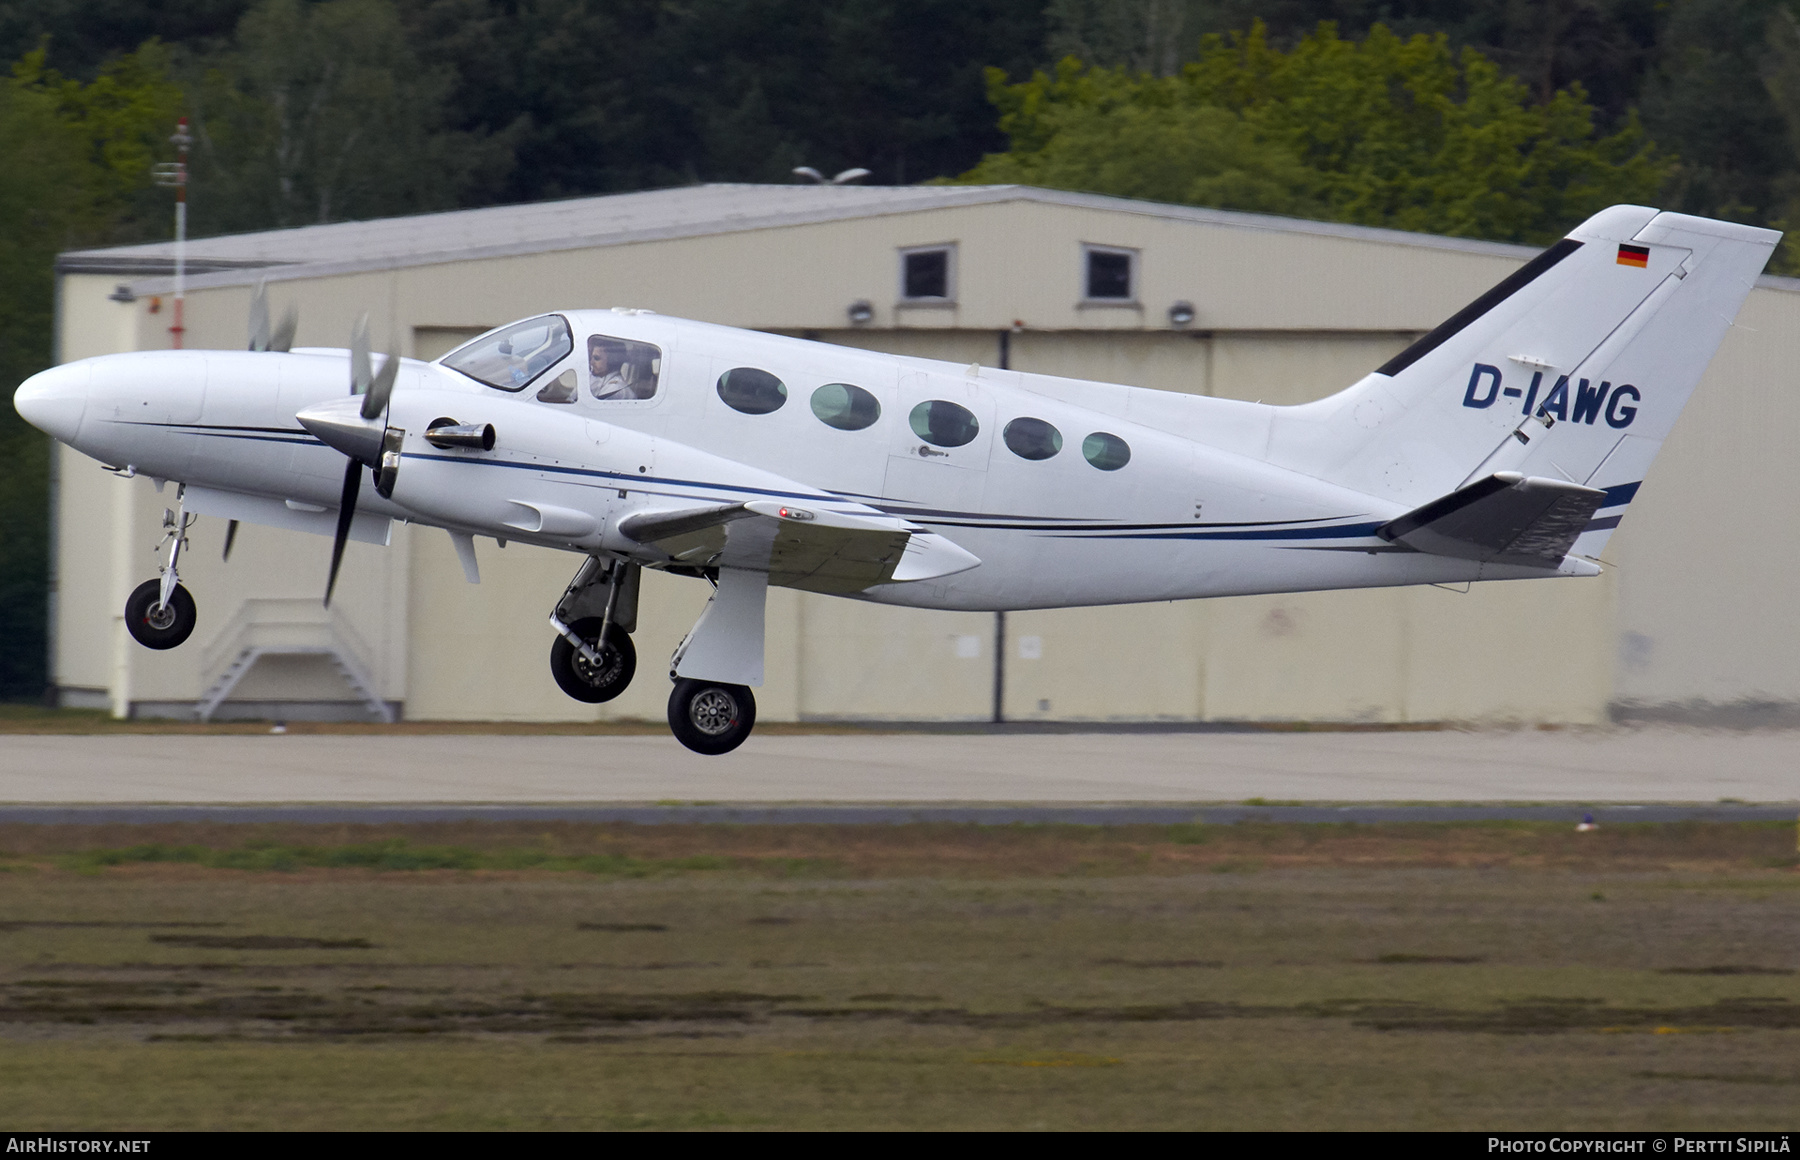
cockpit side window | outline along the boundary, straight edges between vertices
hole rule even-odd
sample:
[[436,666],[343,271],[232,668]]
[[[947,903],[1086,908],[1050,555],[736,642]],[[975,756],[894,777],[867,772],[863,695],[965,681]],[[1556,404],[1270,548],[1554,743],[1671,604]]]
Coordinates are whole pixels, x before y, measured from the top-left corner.
[[573,352],[573,341],[567,322],[559,315],[547,315],[517,323],[486,334],[443,357],[441,364],[490,386],[507,391],[521,390]]
[[568,368],[541,388],[535,397],[540,401],[554,403],[574,403],[578,396],[577,374],[573,368]]
[[607,401],[645,400],[653,397],[657,390],[662,358],[661,349],[651,344],[599,335],[587,338],[589,393],[594,400]]

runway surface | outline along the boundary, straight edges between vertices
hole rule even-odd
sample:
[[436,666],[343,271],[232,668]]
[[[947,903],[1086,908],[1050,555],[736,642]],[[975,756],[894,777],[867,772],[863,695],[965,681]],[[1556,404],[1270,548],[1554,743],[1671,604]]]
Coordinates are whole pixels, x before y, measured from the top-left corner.
[[1051,806],[790,805],[604,806],[582,805],[495,806],[491,805],[92,805],[0,806],[0,823],[96,825],[192,822],[255,824],[360,825],[492,821],[670,824],[861,825],[928,823],[988,825],[1118,825],[1233,824],[1243,822],[1326,824],[1406,822],[1525,821],[1625,823],[1796,821],[1795,805],[1579,805],[1380,805],[1222,806],[1192,803],[1143,806],[1102,804]]
[[1635,728],[1563,731],[1007,733],[764,735],[724,758],[699,757],[660,736],[355,735],[0,735],[0,804],[89,806],[161,803],[201,806],[297,803],[424,805],[641,806],[663,803],[731,803],[736,808],[798,803],[960,805],[1017,803],[1038,806],[1088,804],[1303,803],[1790,803],[1800,798],[1800,731],[1705,731]]

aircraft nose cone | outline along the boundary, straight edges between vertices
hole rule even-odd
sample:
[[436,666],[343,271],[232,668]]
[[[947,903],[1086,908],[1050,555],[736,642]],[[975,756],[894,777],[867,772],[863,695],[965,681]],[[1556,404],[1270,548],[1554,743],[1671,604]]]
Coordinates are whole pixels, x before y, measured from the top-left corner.
[[64,442],[74,442],[84,412],[91,379],[91,369],[82,362],[50,368],[28,379],[15,391],[14,404],[19,414],[35,427]]

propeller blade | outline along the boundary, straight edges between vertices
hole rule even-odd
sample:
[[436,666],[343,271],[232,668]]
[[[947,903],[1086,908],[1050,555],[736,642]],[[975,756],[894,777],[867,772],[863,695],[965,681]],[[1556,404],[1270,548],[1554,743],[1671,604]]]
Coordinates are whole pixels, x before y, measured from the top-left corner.
[[351,346],[351,395],[361,395],[366,393],[373,379],[368,332],[368,316],[365,312],[358,321],[353,331]]
[[239,527],[239,520],[233,519],[228,522],[227,532],[223,548],[222,561],[228,562]]
[[351,458],[347,463],[337,522],[327,586],[323,603],[328,609],[352,523],[364,468],[362,464]]
[[360,413],[365,420],[376,420],[386,411],[399,366],[399,357],[390,353],[385,358],[380,370],[376,373],[363,400]]
[[268,349],[275,352],[288,352],[291,348],[296,334],[298,318],[296,309],[290,305],[283,313],[281,320],[269,342]]
[[259,280],[255,288],[249,310],[249,350],[255,352],[268,351],[271,347],[270,320],[266,289],[266,280]]

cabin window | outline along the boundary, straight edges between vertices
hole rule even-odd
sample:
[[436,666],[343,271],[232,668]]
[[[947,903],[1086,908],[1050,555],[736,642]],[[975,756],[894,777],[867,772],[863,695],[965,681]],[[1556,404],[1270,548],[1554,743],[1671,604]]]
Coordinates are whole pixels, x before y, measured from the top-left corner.
[[520,391],[572,352],[573,342],[567,322],[558,315],[546,315],[510,325],[477,338],[445,356],[441,364],[492,387],[508,391]]
[[594,334],[587,339],[587,366],[590,397],[603,401],[643,400],[653,397],[657,390],[662,358],[660,348],[651,344]]
[[787,400],[787,389],[784,383],[771,373],[757,368],[740,367],[729,370],[720,376],[717,385],[718,396],[730,407],[745,414],[758,415],[771,413],[781,408]]
[[543,402],[564,404],[576,402],[579,392],[576,371],[572,368],[568,368],[538,391],[536,398]]
[[953,299],[954,247],[947,245],[915,248],[901,251],[901,298],[906,301],[925,302],[947,302]]
[[1038,461],[1053,457],[1062,449],[1063,441],[1060,431],[1050,423],[1036,418],[1022,417],[1010,421],[1003,430],[1003,441],[1012,452],[1024,459]]
[[1098,302],[1129,302],[1135,298],[1136,286],[1135,269],[1137,254],[1134,250],[1093,246],[1084,246],[1084,299]]
[[846,431],[862,430],[874,424],[880,418],[880,403],[872,393],[858,386],[842,383],[833,383],[822,386],[812,394],[810,402],[814,415],[827,426]]
[[913,433],[926,442],[941,447],[959,447],[974,441],[979,431],[978,421],[970,411],[955,403],[943,400],[930,400],[919,404],[910,412],[909,421]]
[[1131,451],[1125,440],[1111,433],[1097,432],[1087,436],[1082,445],[1083,454],[1089,463],[1102,471],[1113,471],[1124,467],[1131,459]]

